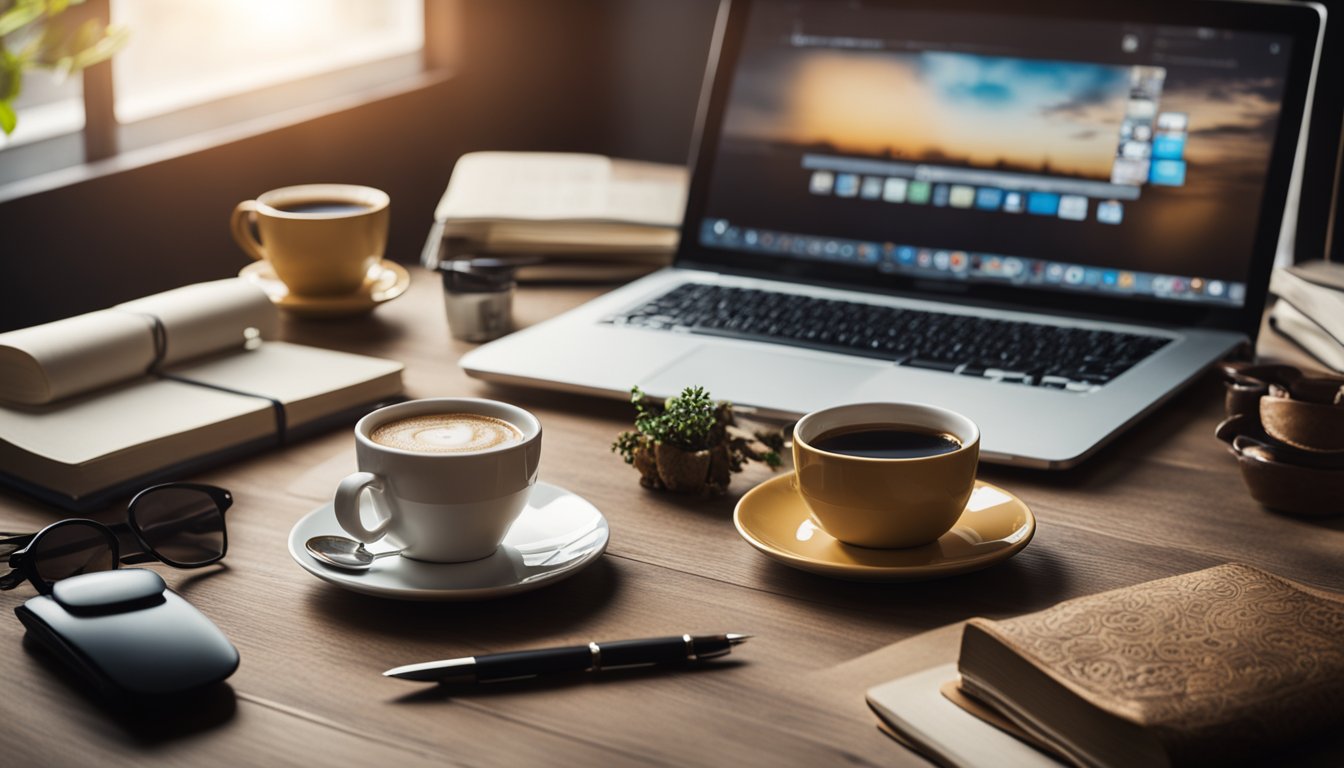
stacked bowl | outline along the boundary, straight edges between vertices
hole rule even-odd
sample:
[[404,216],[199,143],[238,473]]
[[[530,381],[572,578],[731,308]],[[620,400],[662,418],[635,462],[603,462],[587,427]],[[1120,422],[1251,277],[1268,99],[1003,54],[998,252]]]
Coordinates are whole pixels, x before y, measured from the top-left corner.
[[1306,517],[1326,517],[1344,515],[1344,377],[1308,375],[1291,366],[1226,363],[1222,369],[1227,378],[1226,409],[1228,418],[1217,427],[1216,436],[1227,444],[1237,461],[1251,496],[1273,511]]

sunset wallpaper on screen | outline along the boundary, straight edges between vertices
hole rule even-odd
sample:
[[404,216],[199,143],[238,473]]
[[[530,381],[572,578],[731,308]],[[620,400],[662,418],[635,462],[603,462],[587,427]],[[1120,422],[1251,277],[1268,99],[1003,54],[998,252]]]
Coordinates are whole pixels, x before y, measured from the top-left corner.
[[[936,51],[906,52],[779,48],[752,56],[736,77],[725,125],[725,137],[908,161],[1109,180],[1129,94],[1131,66],[1000,57]],[[1188,113],[1191,123],[1190,162],[1192,166],[1221,166],[1223,178],[1239,176],[1246,162],[1257,179],[1263,171],[1277,113],[1277,81],[1220,79],[1217,87],[1179,76],[1168,78],[1158,109]]]
[[797,145],[826,145],[841,153],[892,157],[896,159],[1050,173],[1109,180],[1128,92],[1129,67],[935,52],[904,53],[793,49],[740,74],[725,131],[733,136]]

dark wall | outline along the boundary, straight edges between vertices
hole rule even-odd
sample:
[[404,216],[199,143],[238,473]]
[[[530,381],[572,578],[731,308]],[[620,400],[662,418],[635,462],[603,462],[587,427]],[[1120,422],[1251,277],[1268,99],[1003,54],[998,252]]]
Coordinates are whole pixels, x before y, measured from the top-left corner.
[[313,182],[365,183],[388,191],[394,203],[388,257],[405,262],[416,261],[436,202],[459,154],[480,149],[587,151],[671,162],[685,161],[716,5],[712,0],[467,0],[461,4],[461,48],[452,78],[313,120],[166,160],[0,204],[0,331],[47,321],[188,283],[232,275],[249,262],[228,235],[228,218],[235,203],[277,186]]
[[6,282],[0,286],[0,328],[19,327],[89,310],[180,285],[232,275],[251,261],[232,242],[227,223],[234,204],[273,187],[314,181],[367,184],[388,190],[394,202],[389,255],[401,259],[417,252],[414,220],[428,221],[436,188],[440,192],[453,160],[436,152],[407,151],[407,147],[428,147],[441,140],[458,84],[451,82],[240,141],[0,204]]
[[683,164],[689,153],[694,120],[718,6],[717,0],[639,0],[618,2],[613,41],[613,62],[609,106],[610,134],[607,144],[612,155]]

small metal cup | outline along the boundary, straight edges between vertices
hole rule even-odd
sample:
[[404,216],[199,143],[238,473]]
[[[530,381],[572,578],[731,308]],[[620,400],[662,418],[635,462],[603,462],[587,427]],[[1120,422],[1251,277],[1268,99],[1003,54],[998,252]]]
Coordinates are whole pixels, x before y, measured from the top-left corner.
[[493,258],[470,258],[443,262],[439,266],[443,282],[446,315],[451,335],[457,339],[474,342],[483,342],[498,338],[512,331],[512,301],[516,286],[514,266],[504,260]]

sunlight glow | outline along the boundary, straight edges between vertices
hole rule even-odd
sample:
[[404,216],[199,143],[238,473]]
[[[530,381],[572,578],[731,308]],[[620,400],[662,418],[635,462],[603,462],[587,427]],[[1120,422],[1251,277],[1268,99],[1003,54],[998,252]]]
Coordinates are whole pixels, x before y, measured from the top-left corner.
[[133,0],[111,0],[111,19],[131,29],[130,43],[113,59],[117,119],[129,122],[268,86],[419,50],[424,41],[422,0]]

